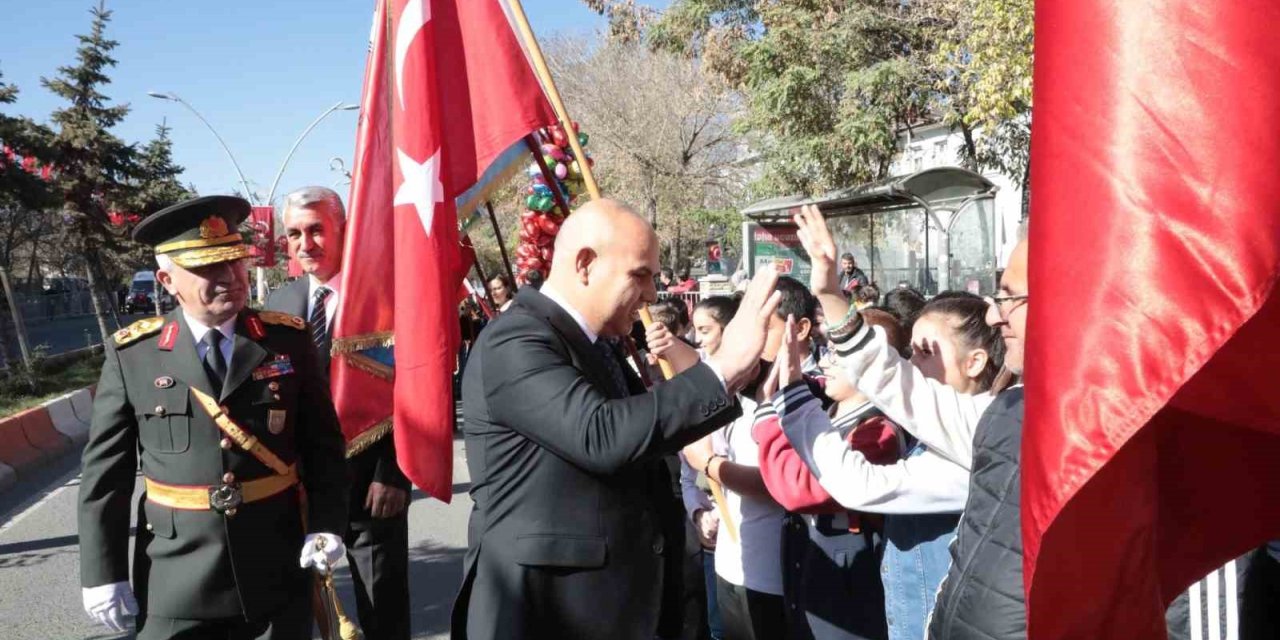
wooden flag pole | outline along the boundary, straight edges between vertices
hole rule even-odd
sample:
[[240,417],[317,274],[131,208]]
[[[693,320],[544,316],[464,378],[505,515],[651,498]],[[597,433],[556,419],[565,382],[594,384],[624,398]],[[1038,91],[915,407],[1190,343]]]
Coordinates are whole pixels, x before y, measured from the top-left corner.
[[570,118],[561,96],[555,84],[546,62],[545,58],[529,23],[520,0],[509,0],[509,5],[522,39],[525,43],[536,72],[563,128],[569,141],[591,199],[599,199],[601,195],[598,186]]
[[[599,199],[601,195],[591,167],[588,162],[564,103],[547,65],[545,58],[529,23],[520,0],[509,0],[509,5],[520,35],[526,46],[534,68],[566,134],[591,199]],[[708,477],[708,481],[722,520],[732,540],[738,541],[737,530],[730,513],[722,489],[718,483]],[[666,359],[658,359],[665,379],[674,377],[674,370]],[[647,308],[642,307],[639,313],[646,328],[654,322]]]

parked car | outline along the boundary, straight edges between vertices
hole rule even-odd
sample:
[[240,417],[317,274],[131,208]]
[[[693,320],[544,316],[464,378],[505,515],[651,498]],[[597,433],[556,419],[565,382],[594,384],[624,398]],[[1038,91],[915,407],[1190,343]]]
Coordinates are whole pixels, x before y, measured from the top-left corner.
[[160,313],[166,313],[174,307],[174,300],[156,281],[154,271],[140,271],[135,274],[124,304],[124,310],[126,314],[141,313],[156,314],[155,296],[159,291]]

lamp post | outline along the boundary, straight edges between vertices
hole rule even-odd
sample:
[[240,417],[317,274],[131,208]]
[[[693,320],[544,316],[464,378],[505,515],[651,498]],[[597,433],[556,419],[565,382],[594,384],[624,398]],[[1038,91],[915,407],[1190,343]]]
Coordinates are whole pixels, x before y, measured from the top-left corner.
[[147,91],[148,95],[155,98],[179,103],[193,113],[209,130],[220,144],[236,171],[247,198],[252,201],[256,200],[241,169],[228,146],[209,121],[202,116],[195,108],[176,94],[153,91]]
[[[183,105],[201,120],[218,141],[235,169],[247,198],[257,204],[259,200],[249,187],[245,177],[228,146],[210,123],[192,106],[176,94],[152,91],[147,91],[148,95],[154,98],[176,102]],[[323,112],[308,125],[297,138],[282,162],[268,192],[265,204],[271,205],[278,184],[289,162],[304,139],[321,121],[335,111],[347,111],[359,109],[358,105],[346,103],[340,101]],[[257,299],[260,304],[266,303],[267,286],[264,267],[256,267],[255,272],[257,280]]]
[[282,162],[268,192],[267,203],[271,203],[280,180],[290,160],[301,143],[312,130],[323,120],[332,113],[336,111],[345,111],[358,110],[360,105],[338,102],[319,115],[304,129],[295,141]]

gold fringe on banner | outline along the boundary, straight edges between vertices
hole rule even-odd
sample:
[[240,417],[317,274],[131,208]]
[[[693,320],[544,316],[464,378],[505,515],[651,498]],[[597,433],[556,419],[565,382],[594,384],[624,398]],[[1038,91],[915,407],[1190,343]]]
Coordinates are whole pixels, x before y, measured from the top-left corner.
[[348,337],[334,338],[331,350],[332,355],[348,354],[376,347],[390,347],[395,345],[393,332],[387,331]]
[[351,440],[347,445],[346,457],[351,458],[361,453],[385,436],[391,433],[392,429],[392,419],[388,418],[360,434]]
[[391,367],[366,356],[356,353],[348,353],[340,355],[350,365],[359,370],[384,380],[390,381],[394,381],[394,369]]

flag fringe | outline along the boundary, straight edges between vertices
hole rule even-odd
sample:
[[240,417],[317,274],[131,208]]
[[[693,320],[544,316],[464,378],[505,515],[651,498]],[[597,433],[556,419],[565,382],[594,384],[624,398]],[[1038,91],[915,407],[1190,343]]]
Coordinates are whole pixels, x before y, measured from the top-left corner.
[[394,368],[378,361],[358,353],[346,353],[341,356],[347,364],[356,369],[383,380],[390,382],[394,381]]
[[331,355],[344,355],[351,354],[368,349],[378,347],[391,347],[395,344],[393,332],[388,331],[346,337],[334,338],[331,350]]
[[387,418],[353,438],[347,445],[346,456],[349,459],[361,453],[391,432],[393,426],[393,422],[392,418]]

